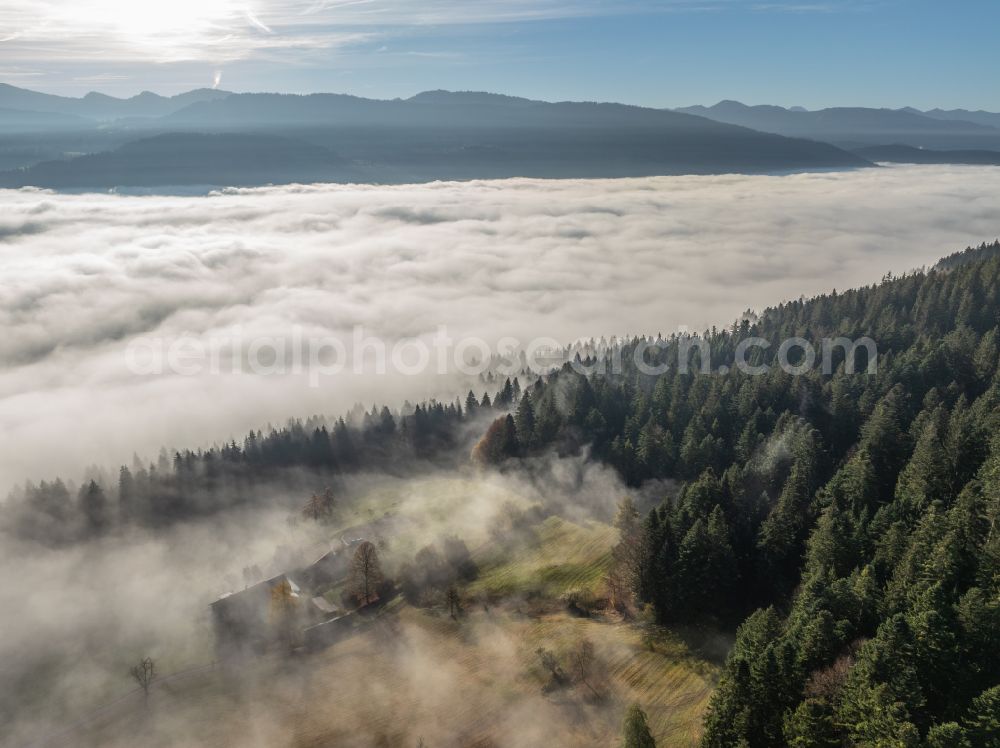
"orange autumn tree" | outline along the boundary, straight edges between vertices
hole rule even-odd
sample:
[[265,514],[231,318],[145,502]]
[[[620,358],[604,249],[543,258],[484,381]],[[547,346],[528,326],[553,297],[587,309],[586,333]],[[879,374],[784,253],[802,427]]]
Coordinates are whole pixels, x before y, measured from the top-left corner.
[[283,579],[271,588],[270,611],[271,622],[275,629],[279,638],[290,648],[294,645],[297,619],[298,615],[298,599],[293,590],[290,583],[287,579]]

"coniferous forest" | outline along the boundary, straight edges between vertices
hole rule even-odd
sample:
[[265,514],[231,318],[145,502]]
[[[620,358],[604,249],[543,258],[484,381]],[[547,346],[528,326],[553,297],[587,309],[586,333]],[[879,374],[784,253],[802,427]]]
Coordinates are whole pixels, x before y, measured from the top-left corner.
[[710,334],[713,368],[731,361],[736,342],[749,335],[774,341],[759,363],[766,363],[781,339],[871,336],[879,345],[878,373],[844,374],[843,360],[831,361],[833,374],[793,376],[774,366],[766,375],[644,375],[632,371],[617,380],[593,379],[563,372],[530,391],[514,418],[498,433],[510,450],[591,444],[594,456],[609,462],[630,482],[675,477],[681,487],[623,540],[622,554],[635,590],[663,623],[738,625],[736,639],[706,717],[703,745],[708,746],[993,746],[1000,745],[1000,382],[998,371],[1000,260],[995,243],[951,257],[929,272],[884,279],[877,285],[769,308],[757,321]]

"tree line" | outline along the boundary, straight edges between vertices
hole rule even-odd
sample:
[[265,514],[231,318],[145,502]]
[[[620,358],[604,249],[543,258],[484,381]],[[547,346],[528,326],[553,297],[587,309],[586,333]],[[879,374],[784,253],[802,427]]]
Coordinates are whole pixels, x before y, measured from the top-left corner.
[[[58,545],[84,540],[134,525],[155,528],[240,505],[273,502],[275,494],[313,493],[317,485],[336,484],[338,477],[361,471],[401,474],[406,471],[453,465],[468,458],[456,449],[464,440],[463,425],[508,409],[522,396],[518,377],[498,379],[492,371],[482,378],[484,385],[494,390],[478,397],[470,391],[464,401],[407,403],[397,410],[375,405],[369,411],[357,406],[351,413],[333,420],[318,416],[248,433],[244,439],[201,450],[162,451],[156,461],[147,464],[135,457],[131,465],[122,465],[114,478],[88,477],[78,489],[61,478],[25,484],[0,505],[0,527],[23,537]],[[317,520],[331,509],[321,493],[302,513]]]

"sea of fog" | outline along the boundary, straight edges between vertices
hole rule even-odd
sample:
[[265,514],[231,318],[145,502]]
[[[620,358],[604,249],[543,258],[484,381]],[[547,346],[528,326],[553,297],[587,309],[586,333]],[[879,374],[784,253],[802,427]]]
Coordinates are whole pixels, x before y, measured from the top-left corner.
[[263,376],[204,366],[143,370],[134,355],[177,340],[265,342],[332,336],[351,342],[355,331],[386,342],[445,333],[453,341],[474,335],[492,345],[506,335],[525,342],[542,335],[565,343],[581,337],[696,330],[728,324],[748,308],[876,281],[887,272],[902,273],[1000,234],[1000,168],[933,166],[774,176],[703,176],[605,180],[511,180],[396,186],[311,185],[230,190],[205,196],[62,195],[39,190],[3,191],[0,231],[0,495],[16,482],[60,475],[77,479],[90,464],[112,465],[155,455],[161,446],[205,446],[293,416],[339,413],[353,405],[453,394],[454,380],[434,373],[435,361],[422,374],[345,372],[311,381],[303,370]]

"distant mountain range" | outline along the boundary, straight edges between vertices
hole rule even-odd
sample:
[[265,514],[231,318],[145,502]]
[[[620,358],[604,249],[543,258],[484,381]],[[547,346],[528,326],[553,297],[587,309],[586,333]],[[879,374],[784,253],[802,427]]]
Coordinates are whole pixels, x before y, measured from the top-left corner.
[[[491,94],[432,91],[403,100],[376,100],[344,95],[225,94],[191,103],[161,117],[140,120],[136,115],[102,127],[100,133],[121,141],[100,153],[68,160],[56,153],[0,175],[2,184],[81,189],[89,187],[203,184],[260,184],[293,180],[364,181],[389,183],[503,177],[586,178],[734,172],[758,173],[869,166],[865,159],[829,144],[765,133],[669,110],[586,102],[545,102]],[[293,153],[290,142],[323,150],[314,167],[284,168],[271,152]],[[223,167],[228,158],[240,161],[237,172]],[[169,133],[187,133],[188,137],[161,138]],[[65,138],[51,136],[50,143],[63,143]],[[175,103],[185,95],[161,101]]]
[[1000,129],[1000,113],[994,113],[981,110],[972,111],[963,109],[954,109],[950,110],[934,109],[922,112],[918,110],[906,107],[905,111],[909,111],[929,117],[944,120],[961,120]]
[[1000,165],[1000,151],[966,150],[938,150],[915,148],[911,146],[895,144],[883,146],[871,146],[855,149],[855,153],[862,157],[874,162],[888,162],[918,164],[955,164],[978,165]]
[[42,162],[26,169],[0,173],[0,187],[37,186],[71,190],[104,189],[119,187],[222,186],[249,186],[273,183],[332,181],[353,181],[358,176],[344,160],[325,148],[295,140],[270,135],[233,133],[219,134],[170,133],[130,142],[112,151],[86,155],[67,160]]
[[[693,106],[674,110],[727,123],[788,136],[819,140],[850,148],[872,145],[902,144],[920,148],[963,149],[1000,149],[1000,130],[992,118],[1000,119],[1000,115],[962,110],[923,112],[910,108],[896,110],[853,107],[831,108],[814,111],[768,105],[749,106],[736,101],[725,100],[709,107]],[[960,118],[963,113],[978,121]]]
[[94,127],[95,123],[85,118],[70,114],[4,108],[0,108],[0,133],[9,133],[13,134],[43,131],[75,131],[88,130]]
[[[210,89],[198,89],[167,98],[148,91],[126,99],[117,98],[92,91],[82,98],[65,97],[37,92],[0,83],[0,108],[34,112],[78,116],[98,122],[133,117],[160,117],[168,115],[192,104],[227,97],[229,92]],[[4,117],[0,113],[0,122]]]
[[427,91],[407,99],[379,100],[341,94],[239,94],[203,88],[167,98],[148,91],[124,100],[93,92],[81,98],[55,96],[0,84],[0,184],[79,189],[125,186],[257,184],[309,180],[391,182],[510,177],[608,177],[735,172],[760,173],[870,166],[873,160],[919,163],[994,163],[993,151],[1000,153],[1000,115],[983,112],[901,109],[839,108],[811,111],[799,107],[749,106],[733,101],[673,110],[591,102],[547,102],[480,92]]
[[681,112],[612,103],[578,102],[548,102],[480,92],[453,92],[437,90],[420,93],[408,99],[378,100],[340,94],[289,95],[285,94],[234,94],[224,98],[192,104],[164,118],[162,124],[185,127],[218,128],[246,127],[250,123],[259,127],[369,126],[391,127],[482,128],[494,129],[519,128],[555,129],[574,128],[622,128],[630,132],[640,129],[713,133],[734,132],[719,126],[726,124]]

